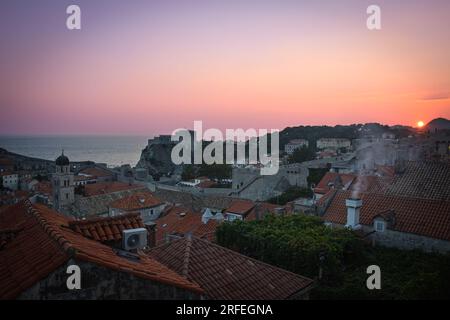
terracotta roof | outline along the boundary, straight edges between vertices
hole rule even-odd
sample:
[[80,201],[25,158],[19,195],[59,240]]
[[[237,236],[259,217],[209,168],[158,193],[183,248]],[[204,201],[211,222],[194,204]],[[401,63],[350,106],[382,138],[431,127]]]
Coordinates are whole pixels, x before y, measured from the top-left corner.
[[5,176],[18,175],[18,173],[9,171],[2,171],[4,172],[0,172],[0,176],[3,176],[1,177]]
[[248,214],[255,206],[255,202],[248,200],[233,200],[231,204],[225,211],[231,213],[237,214],[244,215]]
[[392,184],[386,191],[387,194],[396,195],[400,195],[428,199],[441,200],[450,201],[450,166],[448,163],[432,162],[406,162],[402,172],[396,175]]
[[34,186],[34,190],[39,193],[50,196],[52,193],[52,186],[51,182],[47,181],[43,181],[38,183]]
[[356,177],[348,188],[348,190],[360,192],[367,192],[371,193],[378,192],[384,192],[392,182],[392,177],[388,177],[370,176],[367,175],[363,176],[356,176]]
[[332,199],[337,191],[336,189],[331,189],[318,200],[317,200],[316,204],[317,206],[321,206],[326,205],[327,202]]
[[394,166],[381,165],[377,165],[376,168],[377,173],[383,176],[394,177],[395,175],[395,170]]
[[298,292],[310,288],[313,283],[313,280],[270,265],[251,258],[204,240],[194,237],[186,237],[148,250],[149,255],[190,280],[201,285],[209,299],[227,299],[244,300],[253,299],[257,300],[276,299],[286,299]]
[[165,242],[166,235],[176,235],[183,236],[187,234],[192,234],[196,236],[205,238],[209,240],[214,240],[215,231],[218,224],[216,220],[210,219],[206,225],[202,221],[202,214],[193,211],[181,206],[175,206],[168,209],[162,217],[154,221],[156,224],[156,243],[160,244]]
[[343,187],[348,187],[356,177],[356,175],[352,174],[341,174],[333,172],[327,172],[317,185],[314,190],[315,193],[324,194],[328,192],[331,188],[331,184],[336,185],[337,183],[342,184]]
[[0,165],[5,166],[12,166],[14,165],[14,161],[10,158],[7,158],[3,157],[1,158],[0,159]]
[[140,192],[123,198],[118,199],[111,203],[109,207],[128,211],[133,211],[158,206],[164,204],[161,200],[155,197],[152,193],[148,191]]
[[[450,201],[441,201],[400,196],[370,193],[362,193],[360,196],[362,200],[362,205],[360,213],[360,223],[364,225],[373,225],[373,219],[377,216],[381,215],[389,210],[395,212],[395,224],[391,229],[401,232],[410,233],[450,241]],[[332,200],[325,212],[322,220],[344,225],[346,222],[347,212],[345,200],[351,196],[351,191],[338,191]]]
[[109,171],[105,169],[97,167],[90,167],[88,168],[87,168],[80,170],[79,174],[83,174],[91,176],[100,177],[100,178],[105,177],[109,177],[114,175]]
[[11,229],[22,223],[23,229],[18,233],[13,240],[6,244],[0,252],[0,299],[13,299],[25,290],[46,277],[52,272],[72,258],[92,263],[120,272],[131,273],[137,277],[178,287],[201,294],[203,290],[197,285],[187,280],[148,256],[140,253],[138,262],[129,260],[116,254],[112,248],[94,240],[89,239],[69,228],[70,219],[43,205],[32,205],[28,202],[22,202],[0,213],[0,229]]
[[97,178],[96,176],[91,176],[79,175],[75,175],[74,177],[74,181],[86,181],[93,180]]
[[206,181],[203,181],[196,185],[196,187],[201,188],[209,188],[214,187],[217,183],[213,181],[209,180],[204,180]]
[[145,226],[141,218],[139,213],[127,213],[119,216],[103,218],[103,217],[74,221],[69,221],[69,227],[73,230],[89,238],[99,241],[117,241],[122,240],[122,231],[126,229],[145,228]]
[[88,184],[84,185],[84,194],[86,197],[112,193],[127,190],[137,189],[142,187],[138,185],[131,185],[127,183],[117,182],[97,182],[99,183]]
[[93,216],[105,214],[109,213],[109,204],[118,199],[124,198],[136,193],[149,191],[146,187],[141,187],[143,188],[132,189],[114,192],[106,194],[100,194],[95,196],[83,197],[76,197],[75,203],[73,209],[76,214],[80,216]]
[[286,214],[288,210],[287,206],[278,205],[265,202],[257,202],[245,218],[246,221],[258,220],[262,219],[267,215],[271,215],[276,214],[276,210],[280,208],[283,208],[286,212]]
[[343,174],[331,172],[327,172],[314,190],[314,193],[325,194],[331,189],[335,188],[343,190],[351,190],[361,192],[383,192],[389,185],[392,181],[392,177],[384,177],[365,175]]

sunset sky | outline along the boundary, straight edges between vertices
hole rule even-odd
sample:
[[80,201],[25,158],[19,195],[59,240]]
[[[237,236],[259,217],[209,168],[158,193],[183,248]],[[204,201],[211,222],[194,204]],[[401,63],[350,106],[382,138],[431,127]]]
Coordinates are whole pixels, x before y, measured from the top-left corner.
[[[352,1],[248,0],[197,0],[132,1],[118,0],[42,0],[38,1],[2,0],[0,18],[0,134],[146,134],[169,133],[180,127],[193,127],[193,120],[203,120],[204,127],[229,128],[282,128],[295,125],[328,125],[373,122],[414,125],[420,120],[427,122],[436,117],[450,117],[450,1],[402,1],[356,0]],[[82,30],[70,31],[66,29],[66,6],[77,3],[82,9]],[[366,27],[366,7],[377,3],[382,9],[382,31],[369,31]]]

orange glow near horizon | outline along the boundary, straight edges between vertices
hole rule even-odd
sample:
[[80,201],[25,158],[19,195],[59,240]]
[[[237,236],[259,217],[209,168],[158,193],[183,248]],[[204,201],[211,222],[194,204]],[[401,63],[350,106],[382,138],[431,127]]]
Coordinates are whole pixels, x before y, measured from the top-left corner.
[[423,121],[418,121],[417,123],[417,127],[421,128],[425,125]]
[[[202,120],[206,128],[251,128],[283,129],[290,126],[307,125],[343,125],[376,122],[388,125],[408,125],[420,127],[418,119],[425,124],[437,117],[450,118],[450,42],[446,41],[450,33],[450,1],[434,0],[411,0],[407,11],[399,2],[387,1],[383,5],[383,28],[379,31],[368,31],[365,22],[367,4],[359,0],[348,0],[346,6],[330,0],[324,4],[312,1],[195,1],[189,4],[180,0],[135,1],[132,6],[121,0],[86,1],[82,6],[86,19],[80,32],[68,32],[60,21],[60,6],[50,1],[36,14],[36,7],[25,11],[12,0],[6,0],[9,14],[3,20],[0,35],[2,39],[0,85],[2,93],[0,99],[0,134],[167,134],[178,128],[192,128],[194,120]],[[39,20],[34,24],[24,24],[28,14]]]

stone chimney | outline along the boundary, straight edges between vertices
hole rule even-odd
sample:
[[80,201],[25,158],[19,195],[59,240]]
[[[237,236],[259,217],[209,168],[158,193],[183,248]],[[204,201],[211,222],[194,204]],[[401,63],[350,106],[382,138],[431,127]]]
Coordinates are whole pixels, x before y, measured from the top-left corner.
[[347,215],[347,221],[345,226],[352,229],[358,229],[361,227],[359,223],[360,215],[360,209],[362,206],[362,200],[359,198],[354,197],[356,198],[352,198],[346,199]]
[[152,222],[147,222],[145,223],[145,227],[147,230],[147,246],[150,248],[154,247],[156,244],[156,223]]

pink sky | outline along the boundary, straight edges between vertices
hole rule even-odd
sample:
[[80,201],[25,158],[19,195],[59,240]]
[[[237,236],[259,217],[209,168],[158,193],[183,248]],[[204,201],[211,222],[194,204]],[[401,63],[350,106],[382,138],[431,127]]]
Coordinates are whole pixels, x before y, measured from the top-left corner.
[[[428,121],[436,117],[450,117],[450,23],[448,17],[450,6],[448,1],[411,1],[408,7],[397,1],[379,1],[382,11],[382,31],[368,31],[365,26],[365,9],[370,2],[362,1],[344,1],[340,6],[329,0],[319,4],[295,4],[291,1],[243,1],[239,2],[193,1],[190,6],[174,1],[147,6],[146,2],[128,6],[122,1],[103,2],[109,6],[81,1],[83,30],[79,31],[66,31],[64,4],[49,0],[44,7],[34,8],[17,5],[21,1],[5,1],[10,18],[0,24],[7,48],[0,56],[4,71],[0,76],[1,134],[147,134],[168,133],[179,127],[193,127],[193,120],[203,120],[205,128],[278,128],[296,125],[328,125],[373,122],[413,125],[419,120]],[[30,23],[29,15],[38,20],[35,24]]]

